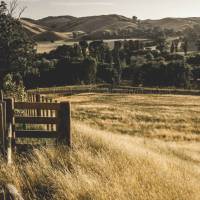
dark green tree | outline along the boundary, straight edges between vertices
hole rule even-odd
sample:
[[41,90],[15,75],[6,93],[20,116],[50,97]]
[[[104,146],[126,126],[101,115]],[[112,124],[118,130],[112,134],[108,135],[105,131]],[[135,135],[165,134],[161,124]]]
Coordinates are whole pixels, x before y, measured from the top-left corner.
[[174,40],[175,53],[176,52],[178,52],[179,41],[180,43],[179,39],[178,39]]
[[185,54],[186,56],[188,52],[188,41],[185,39],[182,44],[182,48]]
[[175,45],[173,40],[170,48],[170,52],[173,53],[175,52]]
[[158,49],[161,53],[165,51],[167,47],[166,38],[164,37],[160,37],[156,39],[156,45],[157,43],[156,49]]
[[196,43],[197,51],[200,51],[200,39],[198,39]]
[[97,65],[96,60],[90,57],[86,58],[83,62],[82,71],[83,69],[82,73],[84,82],[88,84],[95,83],[96,79],[97,69]]
[[133,23],[137,23],[138,21],[138,17],[136,16],[134,16],[132,17]]
[[27,70],[33,66],[33,62],[35,57],[35,52],[34,45],[33,41],[29,38],[20,22],[20,20],[15,18],[11,15],[14,11],[10,12],[8,11],[6,3],[2,1],[0,4],[0,77],[2,81],[3,76],[8,73],[18,72],[23,75],[26,71]]
[[87,50],[88,46],[89,46],[87,41],[85,40],[83,40],[79,42],[80,48],[81,46],[82,53],[84,58],[86,58],[87,52]]
[[97,62],[104,62],[104,52],[105,48],[104,44],[105,45],[103,41],[101,40],[96,40],[98,41],[94,41],[89,44],[89,52],[91,56],[97,60]]

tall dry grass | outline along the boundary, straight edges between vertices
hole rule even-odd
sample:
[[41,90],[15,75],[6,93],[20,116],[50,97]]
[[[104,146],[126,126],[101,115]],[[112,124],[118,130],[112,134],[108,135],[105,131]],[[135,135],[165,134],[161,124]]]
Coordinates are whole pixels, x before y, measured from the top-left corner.
[[187,200],[189,199],[196,200],[200,199],[200,147],[199,143],[191,143],[185,142],[180,143],[162,141],[115,134],[92,128],[80,122],[75,122],[73,132],[73,149],[68,152],[67,148],[53,149],[47,149],[35,150],[32,155],[26,158],[16,158],[15,165],[8,168],[5,164],[1,164],[0,171],[0,181],[10,182],[16,185],[23,195],[25,199],[53,199],[57,200],[68,199],[72,200],[79,199],[81,200],[94,199],[100,200],[104,199],[123,200],[131,199],[138,200],[164,200],[168,199],[179,200]]

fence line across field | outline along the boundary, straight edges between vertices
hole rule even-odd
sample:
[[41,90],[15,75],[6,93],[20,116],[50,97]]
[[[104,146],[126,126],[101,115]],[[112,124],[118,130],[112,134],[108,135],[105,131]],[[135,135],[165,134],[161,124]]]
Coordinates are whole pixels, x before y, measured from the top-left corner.
[[33,91],[43,95],[51,93],[54,94],[59,94],[72,95],[86,93],[101,93],[128,94],[152,94],[175,95],[193,95],[200,96],[200,90],[195,90],[175,89],[167,89],[155,88],[135,87],[127,87],[123,86],[119,87],[113,87],[109,86],[111,87],[100,87],[82,88],[78,89],[60,88],[56,89],[56,88],[48,90],[38,89],[32,90],[33,93]]

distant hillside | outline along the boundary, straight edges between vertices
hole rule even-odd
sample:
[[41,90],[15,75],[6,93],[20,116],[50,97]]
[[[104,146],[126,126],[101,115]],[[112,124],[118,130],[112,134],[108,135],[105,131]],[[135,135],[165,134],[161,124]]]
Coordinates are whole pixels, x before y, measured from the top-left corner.
[[[61,27],[62,27],[68,24],[71,20],[75,20],[76,18],[77,17],[69,16],[55,16],[57,17],[49,16],[51,17],[47,17],[36,21],[34,22],[40,25],[48,27],[51,31],[55,31],[59,32],[61,31]],[[62,31],[62,32],[66,32],[64,31],[66,30]]]
[[70,33],[66,33],[62,32],[51,31],[49,27],[41,25],[39,25],[38,21],[26,18],[25,19],[21,19],[22,24],[29,35],[32,37],[37,41],[52,41],[65,40],[70,39]]
[[[82,17],[78,18],[71,16],[66,16],[48,17],[41,19],[37,20],[27,19],[29,18],[22,19],[22,23],[28,32],[40,41],[44,39],[47,41],[51,39],[51,38],[55,38],[55,40],[67,39],[72,38],[72,32],[76,32],[78,34],[84,35],[84,33],[92,38],[102,38],[104,35],[115,36],[115,34],[122,35],[126,34],[127,32],[131,32],[141,30],[157,27],[159,27],[162,29],[172,29],[176,32],[184,31],[184,30],[189,28],[192,29],[195,27],[195,31],[200,32],[200,24],[200,17],[186,18],[167,18],[155,20],[142,20],[138,23],[131,19],[120,15],[99,15],[101,16],[96,16]],[[140,36],[140,32],[137,33],[140,38]],[[43,34],[39,37],[38,34]]]
[[167,18],[156,20],[147,20],[141,21],[141,23],[144,27],[148,28],[159,27],[163,29],[173,29],[175,31],[182,31],[188,28],[192,28],[196,25],[200,25],[200,17],[196,17],[191,18]]
[[46,31],[47,29],[47,28],[37,24],[36,23],[34,20],[28,19],[21,19],[21,22],[23,26],[30,35],[33,36],[40,34]]
[[[55,40],[61,40],[64,36],[64,40],[69,38],[67,36],[65,39],[66,34],[69,35],[69,33],[76,32],[79,34],[82,33],[81,36],[85,33],[89,35],[94,35],[98,34],[102,35],[105,32],[110,32],[112,33],[118,30],[129,29],[135,29],[137,28],[137,24],[133,22],[133,20],[129,18],[123,16],[117,15],[103,15],[99,16],[95,16],[75,18],[76,17],[69,16],[47,17],[42,19],[36,20],[25,18],[21,20],[24,26],[29,33],[35,37],[37,41],[51,41],[51,38],[55,38]],[[62,33],[60,35],[57,33]],[[65,33],[65,35],[62,34],[63,33]]]
[[117,15],[100,15],[102,16],[98,16],[84,17],[78,18],[70,21],[66,24],[60,27],[60,31],[83,31],[89,33],[96,31],[105,30],[110,30],[112,31],[117,30],[121,28],[134,27],[136,27],[136,24],[132,22],[132,20],[123,16]]

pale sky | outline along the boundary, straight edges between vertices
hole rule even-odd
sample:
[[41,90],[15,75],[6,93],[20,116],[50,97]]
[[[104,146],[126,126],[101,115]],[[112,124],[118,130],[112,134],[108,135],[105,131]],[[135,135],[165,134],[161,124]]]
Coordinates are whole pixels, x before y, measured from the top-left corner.
[[200,0],[18,0],[21,7],[22,6],[28,6],[22,17],[28,17],[36,19],[49,16],[67,15],[78,16],[86,16],[106,14],[118,14],[123,15],[129,17],[136,15],[140,19],[157,19],[167,17],[200,17]]

